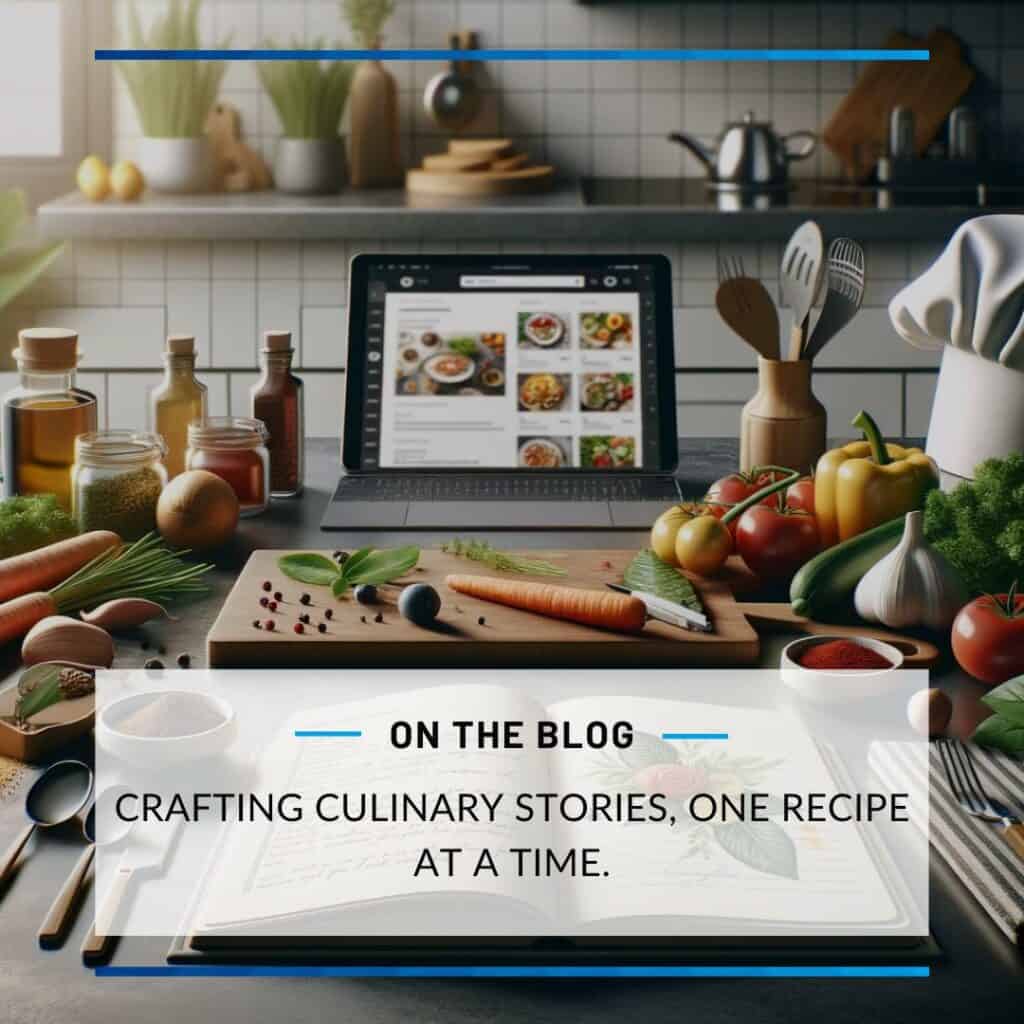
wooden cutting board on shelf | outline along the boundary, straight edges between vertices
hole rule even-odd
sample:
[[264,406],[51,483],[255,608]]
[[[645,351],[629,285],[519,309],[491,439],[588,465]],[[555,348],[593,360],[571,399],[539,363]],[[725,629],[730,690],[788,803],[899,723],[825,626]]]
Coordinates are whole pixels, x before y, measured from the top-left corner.
[[554,168],[548,165],[531,164],[527,154],[516,152],[508,139],[455,139],[450,141],[447,152],[425,156],[421,168],[409,170],[406,175],[406,187],[409,192],[429,196],[451,198],[483,198],[534,193],[549,190],[554,180]]
[[[206,640],[210,667],[417,667],[695,667],[756,665],[761,650],[757,634],[742,613],[727,585],[721,581],[699,581],[698,590],[716,632],[709,634],[694,633],[651,621],[640,635],[616,634],[454,594],[443,585],[449,572],[505,576],[477,563],[435,550],[423,550],[419,567],[407,579],[433,584],[443,599],[437,628],[428,631],[403,620],[384,587],[385,604],[366,607],[350,599],[335,601],[326,588],[305,586],[283,577],[276,562],[285,551],[255,551],[237,580]],[[608,582],[617,582],[636,551],[572,551],[529,552],[568,569],[568,577],[543,581],[587,588],[602,588]],[[273,617],[259,607],[262,581],[270,579],[286,598]],[[303,610],[313,617],[313,630],[297,636],[292,628]],[[327,606],[335,612],[324,635],[314,631]],[[273,632],[253,628],[253,619],[272,617],[276,624]],[[297,602],[302,592],[311,593],[314,604],[307,609]],[[373,621],[378,611],[383,614],[383,623]]]
[[890,35],[885,44],[889,49],[929,49],[930,60],[918,62],[871,62],[865,65],[856,83],[829,120],[823,132],[824,141],[840,160],[845,170],[854,180],[862,181],[873,171],[878,157],[886,150],[891,110],[899,106],[910,108],[915,115],[915,150],[922,155],[943,122],[972,83],[976,73],[963,58],[961,40],[945,29],[935,29],[923,40],[897,31]]

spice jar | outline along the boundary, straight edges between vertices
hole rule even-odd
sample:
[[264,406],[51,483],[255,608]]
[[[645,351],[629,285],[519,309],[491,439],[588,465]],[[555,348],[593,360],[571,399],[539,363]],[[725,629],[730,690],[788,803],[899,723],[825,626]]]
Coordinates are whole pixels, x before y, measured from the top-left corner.
[[169,476],[163,463],[166,448],[160,435],[124,430],[107,430],[79,435],[75,440],[75,460],[72,469],[72,514],[80,530],[111,530],[127,541],[135,540],[156,529],[156,506]]
[[266,428],[259,420],[236,417],[213,417],[192,422],[188,430],[188,448],[186,452],[186,470],[207,470],[225,480],[234,490],[238,498],[242,517],[258,515],[266,509],[270,495],[270,470]]
[[71,506],[71,468],[74,461],[74,440],[77,435],[97,429],[97,402],[94,395],[76,386],[75,375],[78,361],[77,334],[69,330],[39,327],[22,330],[19,334],[19,348],[13,353],[19,370],[19,384],[2,398],[0,432],[3,471],[2,497],[52,492],[65,509]]
[[261,357],[262,375],[250,391],[251,410],[254,417],[264,423],[268,430],[271,473],[271,492],[274,497],[295,497],[301,492],[303,484],[303,452],[304,436],[303,383],[291,370],[293,353],[290,331],[269,331],[265,334]]

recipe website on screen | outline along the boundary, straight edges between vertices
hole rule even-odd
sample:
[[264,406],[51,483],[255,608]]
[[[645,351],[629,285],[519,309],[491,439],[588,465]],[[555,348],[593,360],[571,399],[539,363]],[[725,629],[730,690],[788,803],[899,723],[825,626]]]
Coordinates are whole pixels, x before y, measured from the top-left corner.
[[375,270],[369,286],[367,387],[379,389],[379,423],[377,465],[383,468],[517,469],[538,470],[627,470],[658,464],[653,384],[655,335],[651,271],[639,263],[560,271],[480,273],[480,269],[415,265]]

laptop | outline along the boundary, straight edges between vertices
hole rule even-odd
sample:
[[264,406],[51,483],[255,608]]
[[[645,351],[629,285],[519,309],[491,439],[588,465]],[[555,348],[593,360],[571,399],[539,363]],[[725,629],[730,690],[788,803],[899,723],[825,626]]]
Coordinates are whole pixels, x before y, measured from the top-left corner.
[[661,255],[361,255],[351,261],[346,392],[342,454],[344,471],[322,520],[324,530],[410,529],[643,529],[680,495],[678,481],[670,263]]

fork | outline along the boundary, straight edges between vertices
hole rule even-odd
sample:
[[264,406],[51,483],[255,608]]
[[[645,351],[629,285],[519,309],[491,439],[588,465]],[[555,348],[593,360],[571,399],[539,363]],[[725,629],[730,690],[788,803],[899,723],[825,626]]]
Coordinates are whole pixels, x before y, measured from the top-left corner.
[[742,257],[719,254],[717,263],[719,287],[716,293],[716,306],[724,321],[742,338],[764,358],[774,360],[779,358],[779,331],[778,314],[771,296],[761,281],[746,275]]
[[982,820],[1000,825],[1003,837],[1008,844],[1020,857],[1024,858],[1024,825],[1019,817],[1003,804],[993,799],[986,794],[976,771],[970,751],[957,741],[941,738],[936,741],[947,779],[955,798],[967,813]]

